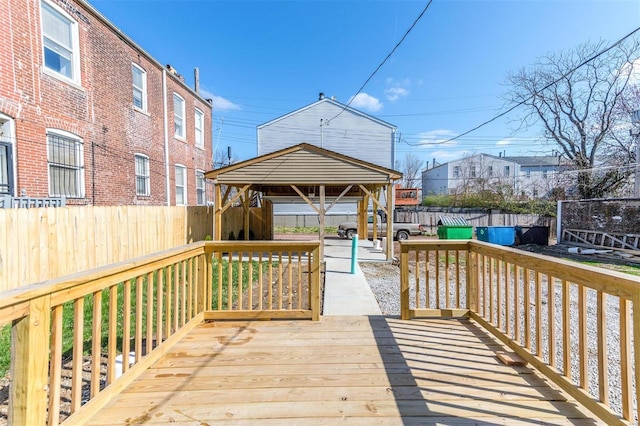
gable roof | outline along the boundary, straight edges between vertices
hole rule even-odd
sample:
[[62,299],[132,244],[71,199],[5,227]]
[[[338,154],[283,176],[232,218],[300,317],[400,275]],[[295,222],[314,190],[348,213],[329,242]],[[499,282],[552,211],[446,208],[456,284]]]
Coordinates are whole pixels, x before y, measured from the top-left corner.
[[517,163],[524,167],[547,166],[558,166],[560,163],[560,157],[556,156],[514,156],[510,157],[501,157]]
[[402,173],[309,144],[303,143],[258,157],[205,173],[205,178],[216,179],[218,184],[235,184],[276,185],[305,184],[312,185],[316,184],[335,185],[360,183],[361,184],[374,184],[385,183],[400,179]]
[[322,103],[328,103],[337,107],[340,109],[370,120],[394,130],[398,128],[396,126],[365,113],[350,107],[333,99],[327,98],[322,98],[320,100],[279,117],[257,126],[258,129],[268,126],[298,113],[313,108]]

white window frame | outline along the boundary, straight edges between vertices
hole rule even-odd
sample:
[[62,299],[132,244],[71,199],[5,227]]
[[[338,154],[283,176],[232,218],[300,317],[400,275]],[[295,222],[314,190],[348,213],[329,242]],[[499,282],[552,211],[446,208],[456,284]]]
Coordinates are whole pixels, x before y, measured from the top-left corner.
[[[42,64],[44,72],[58,78],[80,85],[81,81],[80,64],[79,31],[77,22],[61,8],[49,1],[41,0],[40,4],[41,20],[42,44]],[[65,21],[68,25],[71,38],[69,46],[62,44],[60,40],[55,40],[52,34],[46,31],[44,19],[45,8],[48,8],[56,17]],[[65,74],[60,70],[48,67],[46,63],[47,50],[60,54],[62,50],[69,53],[70,70],[70,76]]]
[[194,127],[195,131],[195,146],[199,148],[204,148],[204,113],[196,107],[194,115],[195,121]]
[[504,168],[504,177],[509,177],[510,175],[510,167],[509,165],[505,165]]
[[[81,198],[85,198],[84,151],[84,146],[83,139],[72,133],[57,129],[46,129],[47,168],[48,176],[48,180],[49,196],[54,197]],[[72,140],[75,142],[75,156],[77,157],[79,164],[74,165],[59,163],[56,164],[51,161],[51,147],[52,141],[49,136],[65,139],[69,141]],[[78,194],[64,193],[61,191],[54,191],[52,184],[52,175],[51,171],[52,167],[57,168],[76,170],[75,177],[75,185],[78,190]]]
[[469,177],[472,178],[476,178],[477,176],[476,167],[475,165],[471,165],[469,171],[470,172]]
[[[174,106],[174,137],[181,139],[186,139],[186,128],[185,105],[185,100],[181,96],[176,93],[173,94]],[[180,105],[180,108],[176,108],[176,104],[178,101]],[[179,119],[181,123],[179,128],[177,124]]]
[[206,183],[203,170],[195,170],[196,180],[196,205],[206,205],[207,200],[206,197]]
[[453,177],[455,178],[459,178],[461,173],[460,174],[461,170],[460,166],[454,166],[453,173]]
[[[176,164],[174,168],[175,176],[175,195],[176,205],[188,205],[187,188],[187,176],[186,172],[187,170],[186,166],[180,164]],[[183,181],[182,185],[178,185],[178,179],[179,173],[182,177],[182,181]],[[182,195],[182,200],[179,200],[179,189],[181,189]]]
[[[135,153],[134,156],[135,180],[136,196],[150,196],[150,177],[149,156],[139,153]],[[144,184],[144,191],[139,191],[139,187],[138,183],[140,179]],[[143,161],[143,166],[144,170],[140,170],[138,166],[138,160]]]
[[[135,108],[146,113],[147,109],[147,73],[143,68],[136,64],[132,62],[132,85],[133,95],[137,90],[140,94],[142,106],[137,106],[135,103],[135,94],[133,97],[132,101]],[[134,78],[133,78],[136,71],[140,73],[142,81],[141,87],[136,86]]]

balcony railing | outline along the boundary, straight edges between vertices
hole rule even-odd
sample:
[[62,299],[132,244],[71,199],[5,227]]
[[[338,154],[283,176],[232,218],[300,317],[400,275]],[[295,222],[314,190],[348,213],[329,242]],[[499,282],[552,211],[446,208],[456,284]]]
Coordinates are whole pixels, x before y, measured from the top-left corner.
[[[159,253],[26,287],[0,293],[0,325],[11,328],[12,340],[10,399],[8,422],[15,425],[56,424],[68,417],[66,424],[82,424],[85,416],[101,407],[198,324],[210,318],[232,319],[243,318],[303,318],[317,320],[320,314],[320,275],[319,242],[199,242]],[[68,400],[71,406],[63,409],[62,402]]]
[[638,375],[634,371],[640,371],[640,339],[633,337],[640,335],[640,279],[631,275],[474,241],[442,241],[401,241],[401,317],[405,319],[421,316],[467,316],[483,326],[509,347],[605,422],[612,424],[636,421],[639,394]]

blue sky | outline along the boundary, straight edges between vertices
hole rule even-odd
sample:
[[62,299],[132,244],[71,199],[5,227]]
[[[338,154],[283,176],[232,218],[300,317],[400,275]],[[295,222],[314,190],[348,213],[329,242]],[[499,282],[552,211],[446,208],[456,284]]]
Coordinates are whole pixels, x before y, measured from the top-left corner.
[[[174,66],[193,86],[193,68],[199,67],[201,88],[205,96],[214,98],[214,145],[221,149],[231,146],[233,155],[242,160],[256,156],[256,126],[316,101],[320,91],[346,104],[402,37],[426,5],[428,1],[317,1],[295,0],[284,1],[206,0],[159,1],[155,0],[95,0],[90,3],[160,62]],[[503,111],[506,75],[536,62],[537,57],[574,47],[583,42],[604,40],[614,42],[640,25],[640,0],[434,0],[429,9],[389,60],[368,83],[352,106],[397,126],[402,139],[396,148],[396,158],[401,159],[410,152],[429,162],[434,158],[441,163],[472,153],[484,152],[496,154],[502,150],[508,155],[549,155],[554,147],[543,142],[533,130],[526,133],[515,131],[518,111],[452,143],[441,145],[432,143],[459,135]]]

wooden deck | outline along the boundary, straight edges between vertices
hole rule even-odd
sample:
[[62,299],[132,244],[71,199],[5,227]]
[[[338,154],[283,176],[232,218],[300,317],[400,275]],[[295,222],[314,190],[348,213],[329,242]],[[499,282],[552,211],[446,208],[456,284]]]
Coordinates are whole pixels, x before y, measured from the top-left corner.
[[499,425],[526,424],[600,424],[592,416],[529,367],[506,367],[497,360],[496,352],[505,349],[476,324],[468,320],[403,320],[381,317],[324,317],[319,321],[257,321],[204,323],[189,334],[158,362],[128,387],[87,424],[96,425],[168,424],[209,425],[216,423],[235,424],[484,424]]

